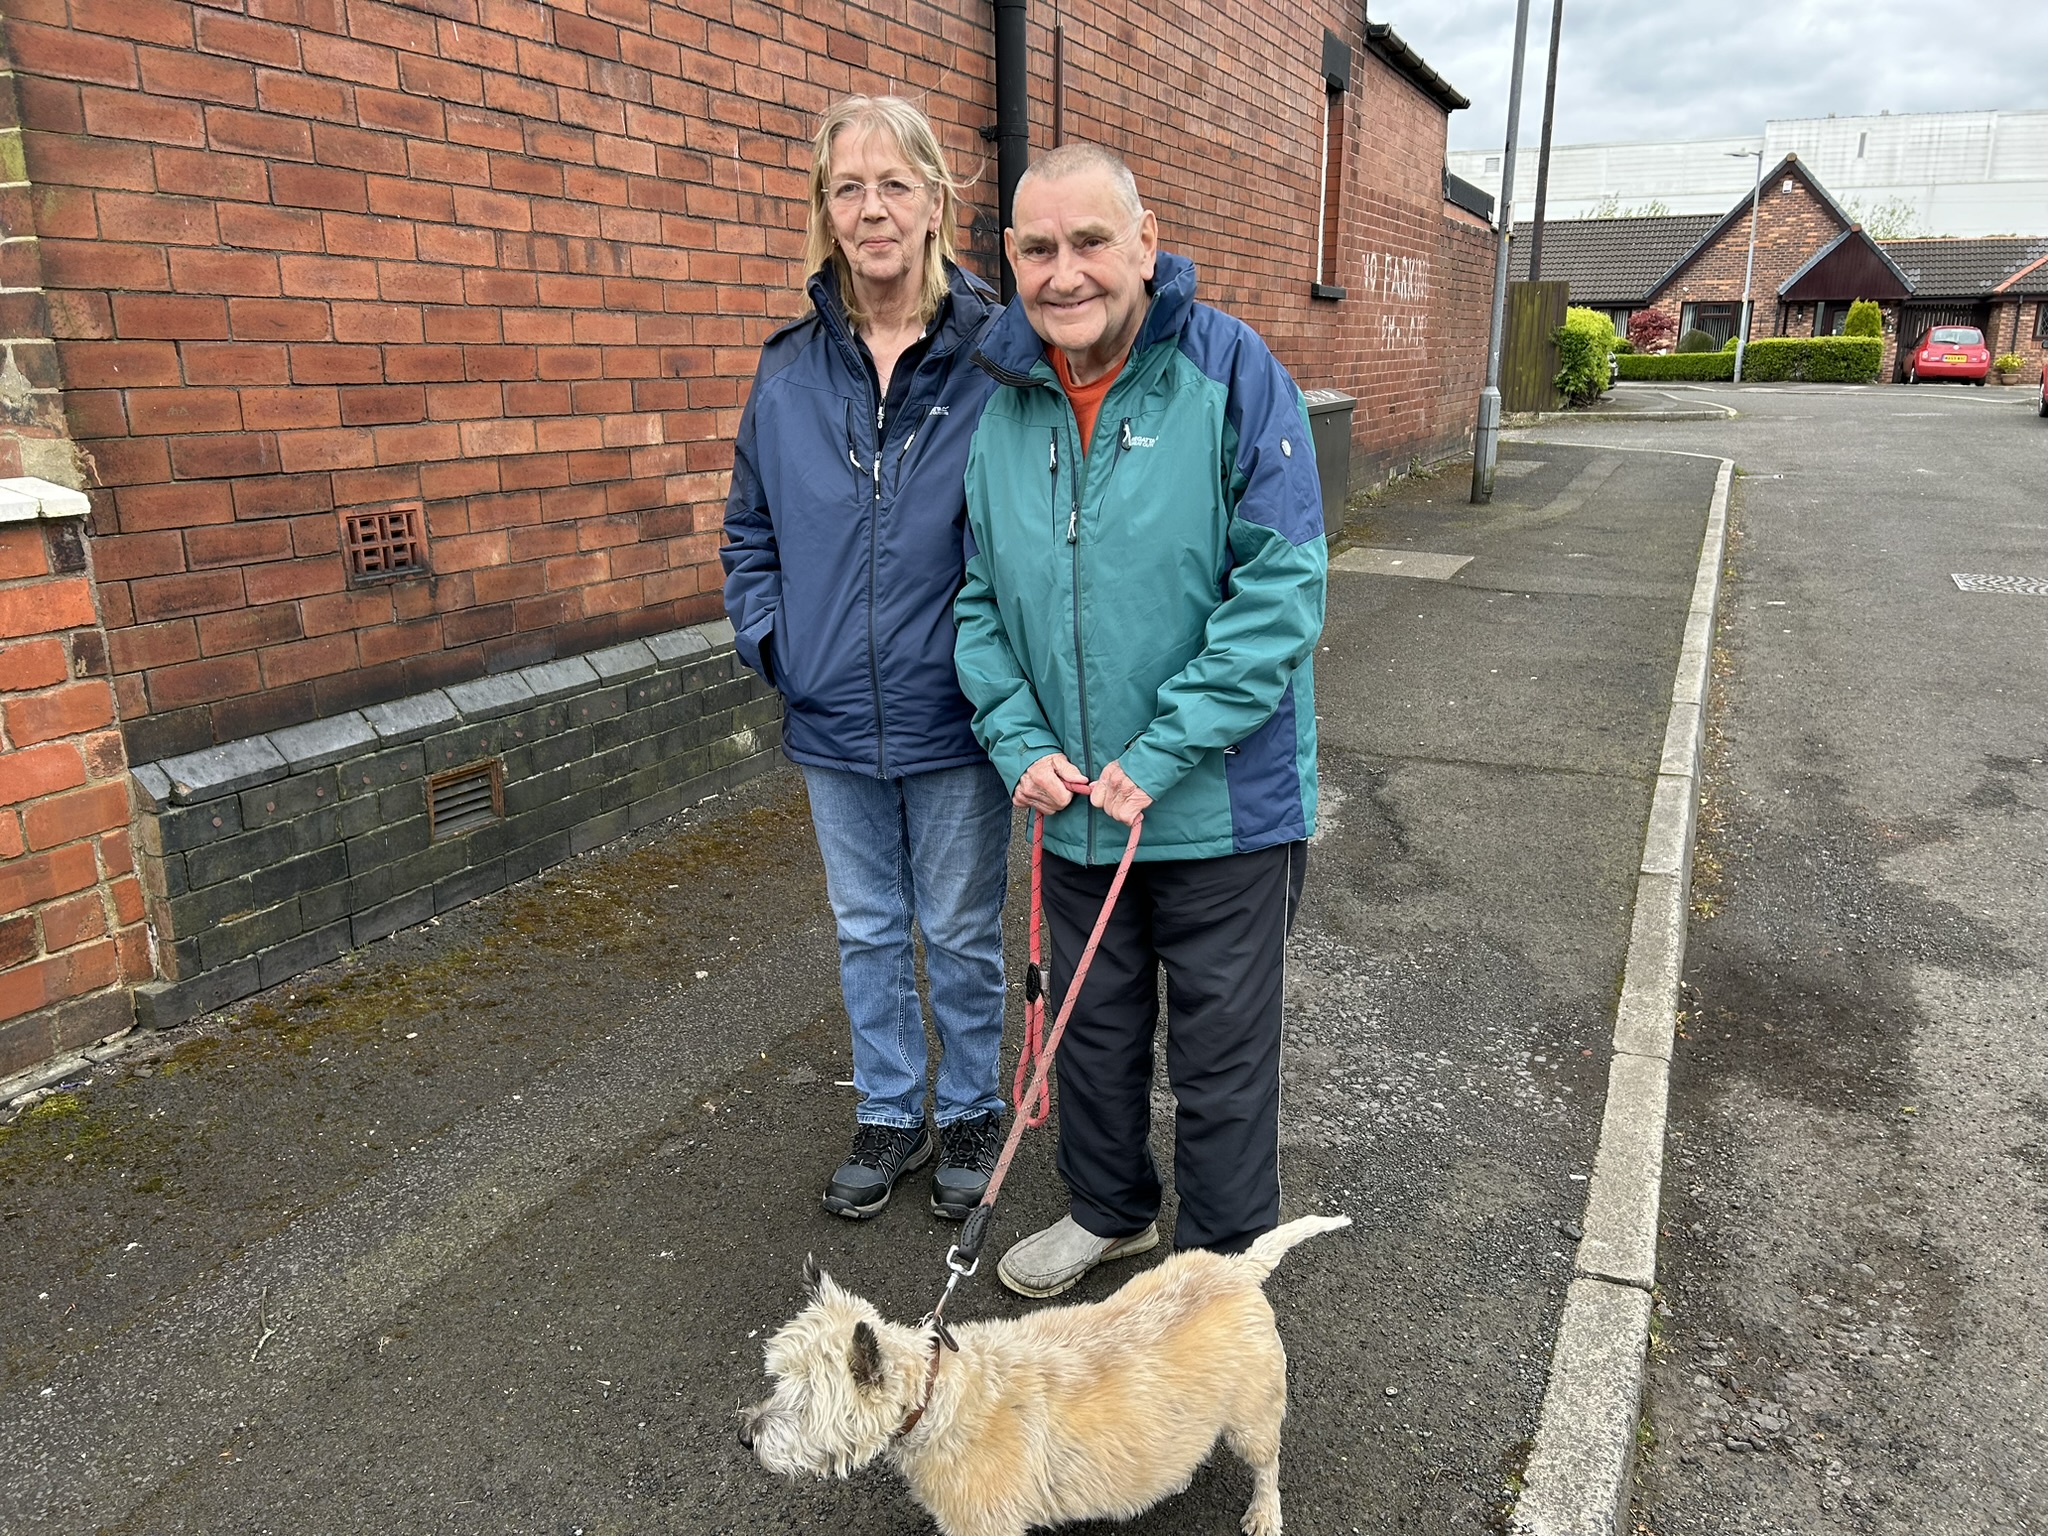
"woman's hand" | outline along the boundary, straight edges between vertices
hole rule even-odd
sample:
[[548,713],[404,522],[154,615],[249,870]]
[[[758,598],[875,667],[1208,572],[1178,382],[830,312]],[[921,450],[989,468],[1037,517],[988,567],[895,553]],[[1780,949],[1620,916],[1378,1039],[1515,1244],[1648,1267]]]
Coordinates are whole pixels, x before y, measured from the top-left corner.
[[1152,798],[1135,783],[1121,768],[1120,763],[1114,761],[1107,765],[1093,786],[1090,797],[1093,805],[1121,824],[1129,826],[1152,804]]
[[1013,798],[1015,806],[1049,814],[1063,810],[1075,797],[1067,785],[1086,785],[1086,775],[1061,753],[1055,752],[1039,759],[1028,767],[1020,779]]

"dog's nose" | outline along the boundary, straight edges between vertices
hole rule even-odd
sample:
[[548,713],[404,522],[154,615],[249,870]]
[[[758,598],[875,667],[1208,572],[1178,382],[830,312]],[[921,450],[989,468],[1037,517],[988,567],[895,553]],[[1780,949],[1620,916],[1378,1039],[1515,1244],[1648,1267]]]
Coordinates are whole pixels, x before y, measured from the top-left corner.
[[753,1446],[753,1428],[751,1420],[742,1420],[738,1429],[738,1439],[742,1446],[751,1450]]

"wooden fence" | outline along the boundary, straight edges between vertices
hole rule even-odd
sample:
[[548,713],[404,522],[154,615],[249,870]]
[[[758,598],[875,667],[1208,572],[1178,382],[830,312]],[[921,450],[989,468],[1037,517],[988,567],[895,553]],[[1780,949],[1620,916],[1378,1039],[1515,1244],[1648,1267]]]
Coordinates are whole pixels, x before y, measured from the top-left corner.
[[1554,383],[1560,364],[1552,333],[1564,323],[1570,285],[1563,281],[1519,282],[1508,284],[1505,332],[1500,384],[1504,412],[1556,411],[1564,405]]

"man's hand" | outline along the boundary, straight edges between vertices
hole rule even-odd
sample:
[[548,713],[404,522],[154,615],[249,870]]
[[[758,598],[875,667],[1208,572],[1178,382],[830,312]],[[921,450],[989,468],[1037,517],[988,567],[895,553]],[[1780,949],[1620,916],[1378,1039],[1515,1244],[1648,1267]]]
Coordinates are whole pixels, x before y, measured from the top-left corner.
[[1055,752],[1037,760],[1027,768],[1019,781],[1012,801],[1017,807],[1035,810],[1044,815],[1063,810],[1075,798],[1066,785],[1086,783],[1086,775],[1061,753]]
[[1152,804],[1152,798],[1121,769],[1120,763],[1112,761],[1102,772],[1095,783],[1090,796],[1093,805],[1121,824],[1130,825]]

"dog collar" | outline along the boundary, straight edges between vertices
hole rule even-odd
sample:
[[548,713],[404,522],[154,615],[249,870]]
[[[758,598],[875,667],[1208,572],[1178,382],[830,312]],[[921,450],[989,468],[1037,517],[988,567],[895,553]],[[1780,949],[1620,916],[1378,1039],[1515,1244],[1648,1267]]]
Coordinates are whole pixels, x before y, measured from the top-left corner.
[[921,1420],[929,1405],[934,1390],[944,1346],[935,1337],[926,1374],[921,1400],[900,1425],[893,1438],[900,1440],[908,1436]]

